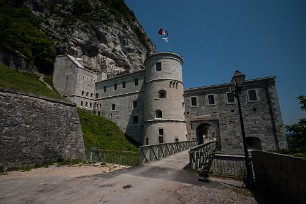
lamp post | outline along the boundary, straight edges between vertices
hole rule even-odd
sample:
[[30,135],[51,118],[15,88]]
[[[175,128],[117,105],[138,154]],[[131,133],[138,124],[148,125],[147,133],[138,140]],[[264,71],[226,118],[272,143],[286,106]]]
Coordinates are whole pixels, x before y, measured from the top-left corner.
[[241,108],[240,99],[239,95],[241,94],[242,87],[244,83],[245,77],[245,75],[238,70],[234,73],[234,75],[230,83],[229,89],[234,95],[237,99],[239,113],[240,119],[241,128],[242,134],[243,145],[245,157],[245,162],[247,177],[245,180],[245,183],[247,188],[251,188],[254,183],[253,176],[252,166],[250,158],[248,152],[246,140],[244,125]]

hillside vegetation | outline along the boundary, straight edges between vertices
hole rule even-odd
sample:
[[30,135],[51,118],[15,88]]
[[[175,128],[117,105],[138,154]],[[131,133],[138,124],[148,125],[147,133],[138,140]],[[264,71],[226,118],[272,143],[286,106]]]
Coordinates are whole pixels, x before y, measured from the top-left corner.
[[11,51],[17,51],[21,53],[27,57],[31,62],[38,67],[38,69],[41,73],[52,74],[53,67],[56,54],[56,51],[52,41],[41,31],[39,29],[39,25],[35,15],[33,14],[31,10],[23,6],[17,5],[12,5],[4,1],[0,1],[0,48]]
[[103,117],[94,115],[93,113],[83,110],[78,108],[78,113],[81,123],[84,141],[85,147],[86,148],[96,147],[100,149],[107,150],[133,151],[137,153],[137,147],[136,147],[128,141],[124,134],[115,123],[112,122]]
[[[57,99],[63,99],[63,97],[58,93],[54,91],[49,89],[43,82],[39,80],[39,75],[33,73],[21,72],[18,71],[14,69],[8,67],[2,63],[0,61],[0,86],[3,87],[17,90],[35,94],[49,97]],[[50,78],[49,76],[48,79]]]

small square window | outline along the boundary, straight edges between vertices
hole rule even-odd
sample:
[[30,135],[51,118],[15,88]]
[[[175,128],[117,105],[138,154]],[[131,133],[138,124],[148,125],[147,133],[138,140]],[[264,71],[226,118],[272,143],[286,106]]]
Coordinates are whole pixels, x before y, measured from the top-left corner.
[[104,92],[106,92],[107,88],[108,87],[104,86]]
[[161,98],[166,98],[166,91],[164,90],[159,90],[158,93],[158,97]]
[[164,142],[163,140],[163,136],[159,136],[159,142],[160,144]]
[[158,118],[162,118],[162,111],[160,110],[156,110],[155,113],[155,117]]
[[114,84],[114,90],[117,90],[117,84]]
[[248,97],[249,101],[257,101],[257,97],[256,90],[248,90]]
[[138,78],[137,78],[133,81],[135,82],[135,86],[138,86]]
[[115,104],[112,104],[112,109],[110,110],[115,110]]
[[161,62],[157,62],[159,63],[156,63],[156,71],[161,71]]
[[211,105],[215,104],[215,102],[214,95],[208,95],[208,104]]
[[137,101],[133,101],[133,108],[136,108],[138,104],[137,105]]
[[159,128],[159,136],[163,136],[164,134],[164,129],[163,128]]
[[229,93],[231,92],[227,93],[226,92],[227,102],[228,103],[235,103],[234,93]]
[[126,82],[124,80],[122,83],[122,88],[125,88],[126,86]]
[[193,107],[197,106],[197,97],[191,97],[191,106],[195,106]]
[[138,124],[138,116],[133,116],[133,124]]

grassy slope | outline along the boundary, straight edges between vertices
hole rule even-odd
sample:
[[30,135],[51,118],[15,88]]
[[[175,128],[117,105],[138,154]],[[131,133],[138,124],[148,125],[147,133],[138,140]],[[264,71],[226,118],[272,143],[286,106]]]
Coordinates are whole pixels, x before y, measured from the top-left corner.
[[81,109],[78,109],[78,114],[80,118],[83,133],[85,148],[96,147],[100,149],[109,150],[132,151],[137,151],[137,147],[131,144],[126,138],[123,132],[119,129],[117,125],[103,117],[94,115],[93,113],[85,111]]
[[43,82],[39,81],[39,76],[35,74],[32,73],[20,72],[14,69],[8,67],[0,62],[0,86],[8,88],[36,94],[53,98],[59,99],[63,99],[59,94],[49,89],[48,88]]

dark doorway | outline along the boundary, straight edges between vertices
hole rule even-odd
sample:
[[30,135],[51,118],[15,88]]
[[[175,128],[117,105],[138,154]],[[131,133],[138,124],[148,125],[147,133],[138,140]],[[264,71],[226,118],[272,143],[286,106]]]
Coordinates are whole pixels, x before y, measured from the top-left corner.
[[197,136],[197,140],[199,144],[205,143],[204,142],[204,140],[212,140],[216,141],[216,131],[210,124],[204,123],[200,125],[197,128],[196,132]]

